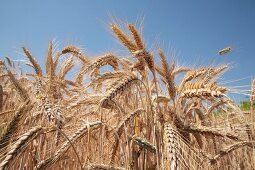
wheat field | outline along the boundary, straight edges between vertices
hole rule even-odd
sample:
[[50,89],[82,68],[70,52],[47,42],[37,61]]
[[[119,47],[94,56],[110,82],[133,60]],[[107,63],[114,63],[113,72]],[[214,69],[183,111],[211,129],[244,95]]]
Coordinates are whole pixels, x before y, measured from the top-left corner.
[[[147,49],[139,29],[130,23],[124,24],[125,28],[120,27],[117,23],[111,23],[110,28],[118,41],[122,44],[129,54],[126,58],[110,52],[99,57],[90,57],[78,47],[74,45],[68,45],[58,51],[54,43],[50,42],[45,59],[45,66],[40,65],[30,51],[24,47],[22,49],[28,61],[27,66],[32,68],[30,73],[22,73],[16,62],[8,58],[0,60],[0,169],[35,169],[65,169],[69,170],[80,169],[123,170],[128,169],[167,170],[232,169],[255,169],[255,118],[253,108],[248,112],[244,113],[239,107],[228,95],[231,90],[218,82],[218,78],[228,69],[228,65],[197,67],[180,67],[175,60],[168,61],[164,51],[160,49],[153,53]],[[255,89],[251,90],[251,103],[254,99]],[[75,69],[71,77],[67,75]]]

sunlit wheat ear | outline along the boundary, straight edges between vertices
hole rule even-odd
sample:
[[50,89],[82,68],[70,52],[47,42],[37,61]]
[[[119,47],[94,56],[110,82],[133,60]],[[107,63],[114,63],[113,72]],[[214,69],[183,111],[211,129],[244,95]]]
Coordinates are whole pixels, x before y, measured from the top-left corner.
[[179,73],[184,73],[192,70],[190,68],[182,67],[178,67],[174,69],[173,74],[174,75],[181,74]]
[[218,86],[216,83],[213,83],[205,85],[200,82],[196,82],[198,83],[186,83],[184,88],[183,89],[182,93],[181,91],[181,96],[186,97],[219,97],[223,97],[227,91],[227,88]]
[[175,131],[170,124],[165,124],[164,127],[164,137],[163,141],[164,143],[164,147],[165,153],[164,151],[165,157],[165,162],[166,160],[165,166],[166,166],[172,170],[178,169],[177,168],[177,153],[179,148],[178,147],[178,142],[175,135]]
[[0,165],[0,170],[8,169],[8,167],[13,159],[15,159],[15,157],[23,146],[25,145],[35,137],[39,134],[42,129],[41,127],[35,127],[29,130],[21,136],[18,139],[11,147],[7,154],[5,158]]
[[20,96],[23,100],[24,102],[29,99],[29,97],[28,92],[24,89],[20,83],[11,72],[12,71],[10,71],[6,68],[8,75],[10,79],[17,91]]
[[176,94],[176,89],[174,81],[174,77],[173,72],[175,67],[175,63],[173,62],[170,68],[168,64],[168,63],[162,49],[160,49],[158,50],[161,61],[162,66],[162,70],[161,74],[164,76],[162,76],[165,81],[166,82],[169,95],[171,98],[173,100]]
[[118,68],[118,58],[112,54],[110,53],[102,56],[97,59],[88,66],[83,66],[80,71],[77,75],[75,79],[75,82],[79,84],[81,84],[83,81],[83,77],[86,73],[90,72],[90,74],[91,76],[97,72],[100,68],[101,67],[105,65],[109,65],[112,66],[116,71]]
[[228,106],[232,108],[236,108],[236,106],[234,106],[233,101],[232,101],[228,99],[224,99],[226,98],[222,99],[212,104],[208,109],[205,114],[205,115],[209,115],[213,110],[219,108],[219,106],[227,105]]
[[204,75],[200,75],[204,77],[200,77],[204,79],[202,80],[204,84],[206,84],[210,82],[214,81],[219,78],[219,76],[225,72],[228,68],[230,66],[226,65],[222,65],[222,66],[215,68],[207,69],[207,71]]
[[121,30],[116,24],[111,24],[111,26],[110,26],[115,35],[124,46],[129,49],[129,51],[133,52],[137,50],[138,50],[134,42],[123,32]]
[[73,57],[71,57],[65,61],[60,68],[59,75],[58,76],[60,80],[63,80],[66,75],[74,66]]
[[31,105],[26,105],[29,103],[25,103],[19,108],[18,108],[13,117],[11,120],[2,131],[0,138],[0,150],[9,144],[10,139],[13,133],[17,130],[19,122],[26,112],[30,109],[31,109]]
[[191,80],[196,78],[207,73],[208,72],[208,68],[200,68],[202,69],[188,71],[180,84],[178,91],[179,89],[179,91],[182,90],[183,86],[184,88],[185,83],[189,82],[187,81],[191,81]]
[[77,75],[75,76],[74,81],[76,83],[80,85],[83,83],[83,80],[86,73],[86,70],[87,66],[83,65]]
[[57,66],[59,62],[60,58],[62,54],[61,52],[57,51],[54,56],[53,59],[53,68],[54,72],[56,72]]
[[135,26],[129,23],[128,26],[128,27],[130,31],[131,32],[136,44],[138,50],[144,50],[145,46],[144,48],[144,44],[142,40],[141,36],[139,32],[135,27]]
[[119,94],[127,90],[131,87],[131,85],[137,84],[141,81],[136,76],[131,74],[127,77],[123,78],[122,80],[118,81],[117,85],[111,88],[112,89],[108,91],[106,95],[102,100],[101,103],[101,107],[105,108],[104,107],[108,108],[108,107],[110,103],[110,101],[111,101]]
[[122,69],[125,70],[131,70],[131,67],[133,63],[128,59],[126,58],[121,58],[119,61],[119,62],[122,66]]
[[211,158],[210,159],[211,164],[215,164],[217,161],[218,160],[224,156],[226,155],[230,155],[231,153],[232,152],[239,148],[247,146],[247,147],[252,148],[254,146],[255,142],[255,141],[240,141],[242,142],[238,142],[228,146],[221,150],[220,150],[219,154],[218,154]]
[[101,56],[97,59],[91,64],[86,68],[86,72],[90,72],[91,71],[93,75],[93,73],[94,71],[99,69],[101,67],[105,65],[109,65],[113,67],[114,70],[117,70],[118,68],[118,58],[114,55],[111,53],[107,53],[109,54],[106,54],[102,56]]
[[83,64],[87,65],[90,64],[90,60],[89,59],[80,49],[73,45],[69,45],[65,47],[64,47],[62,51],[62,54],[65,54],[70,53],[77,57],[78,58],[83,62]]
[[237,135],[227,132],[220,132],[219,129],[217,129],[205,126],[191,126],[187,128],[186,131],[193,133],[198,133],[202,135],[210,135],[220,137],[226,137],[233,140],[239,140],[239,137]]
[[54,70],[54,66],[52,52],[52,47],[53,45],[51,41],[49,44],[49,45],[47,53],[46,62],[45,64],[46,72],[47,77],[52,78],[55,74]]
[[43,87],[43,82],[41,78],[39,77],[35,80],[34,87],[34,93],[37,98],[39,98],[45,95],[45,91]]
[[101,99],[102,99],[103,95],[89,95],[91,96],[86,96],[88,97],[84,98],[79,99],[71,104],[67,107],[68,109],[71,108],[75,108],[80,106],[84,106],[97,105],[99,104]]
[[107,72],[101,75],[96,77],[97,78],[92,79],[90,85],[89,83],[88,87],[92,87],[107,81],[113,81],[117,79],[120,79],[124,77],[128,76],[128,73],[123,71],[117,71],[113,72]]
[[42,76],[42,70],[39,64],[38,63],[31,54],[25,47],[22,47],[23,50],[25,54],[29,59],[31,63],[32,64],[35,71],[38,76]]
[[155,74],[155,67],[154,60],[152,54],[151,54],[148,52],[143,50],[139,50],[134,52],[133,53],[134,57],[138,59],[140,63],[143,63],[143,59],[144,60],[146,64],[153,74]]

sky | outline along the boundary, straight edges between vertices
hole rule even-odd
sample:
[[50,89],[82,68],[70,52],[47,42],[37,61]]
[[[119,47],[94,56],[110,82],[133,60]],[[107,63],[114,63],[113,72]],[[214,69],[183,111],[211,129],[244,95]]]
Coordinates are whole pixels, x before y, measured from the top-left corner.
[[[164,0],[160,1],[152,0],[128,0],[124,1],[118,0],[95,0],[91,1],[79,0],[45,0],[41,1],[37,0],[27,0],[19,1],[9,0],[7,1],[2,1],[0,7],[0,58],[9,57],[15,59],[24,59],[21,48],[23,46],[27,47],[42,65],[44,63],[49,41],[54,40],[59,43],[61,47],[70,43],[83,48],[86,54],[93,56],[102,54],[111,51],[122,53],[126,50],[116,41],[109,29],[109,24],[115,17],[119,20],[139,24],[143,20],[143,37],[146,43],[148,50],[154,51],[159,47],[163,48],[170,56],[175,52],[175,58],[179,65],[188,66],[202,66],[222,64],[226,63],[231,64],[231,68],[220,80],[221,83],[232,82],[225,85],[230,87],[244,85],[250,85],[251,79],[255,77],[255,58],[254,54],[255,46],[255,0],[196,0],[192,1],[176,0]],[[230,45],[234,52],[227,55],[221,56],[217,54],[219,50]],[[238,101],[245,96],[232,96]]]

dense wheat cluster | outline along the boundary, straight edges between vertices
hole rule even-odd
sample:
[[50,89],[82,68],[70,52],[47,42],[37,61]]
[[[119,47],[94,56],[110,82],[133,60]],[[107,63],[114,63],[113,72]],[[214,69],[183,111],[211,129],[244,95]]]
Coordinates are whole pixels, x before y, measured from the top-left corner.
[[[158,49],[157,54],[151,52],[146,47],[137,28],[131,24],[126,24],[126,32],[118,24],[111,24],[110,27],[117,39],[128,51],[131,56],[123,57],[113,53],[108,53],[98,57],[89,57],[79,48],[73,45],[69,45],[60,50],[55,49],[54,43],[50,42],[46,57],[45,68],[40,65],[30,51],[23,47],[24,54],[29,61],[28,65],[34,70],[30,73],[23,73],[14,61],[8,58],[0,60],[0,169],[110,169],[114,170],[135,169],[190,169],[194,170],[203,169],[255,169],[255,151],[254,116],[252,111],[244,114],[239,108],[228,96],[229,89],[220,85],[217,79],[227,70],[228,64],[215,67],[189,68],[180,67],[175,61],[168,62],[163,49]],[[70,70],[77,70],[69,77]],[[155,63],[157,56],[160,62]],[[253,95],[251,101],[255,100]]]

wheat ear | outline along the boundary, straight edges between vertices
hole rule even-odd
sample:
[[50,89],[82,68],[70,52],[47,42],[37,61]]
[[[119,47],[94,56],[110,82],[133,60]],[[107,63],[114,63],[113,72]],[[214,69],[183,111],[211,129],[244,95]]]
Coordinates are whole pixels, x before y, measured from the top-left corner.
[[215,155],[213,158],[209,158],[211,163],[211,164],[215,164],[217,160],[225,155],[226,155],[241,147],[247,146],[252,148],[253,146],[254,148],[255,141],[240,141],[242,142],[238,142],[234,144],[227,146],[225,149],[221,150],[220,150],[219,154]]
[[31,54],[25,47],[22,47],[23,50],[26,55],[29,59],[32,64],[34,69],[35,69],[36,74],[40,77],[42,76],[42,70],[39,64],[38,63]]
[[20,96],[23,100],[24,101],[25,101],[30,98],[29,97],[28,93],[22,86],[19,82],[11,72],[12,71],[9,71],[6,67],[6,69],[8,73],[8,75],[10,79],[17,91]]
[[130,31],[132,34],[137,46],[138,50],[144,50],[144,44],[142,40],[141,36],[139,32],[135,27],[134,25],[130,24],[128,24],[128,27]]
[[49,45],[47,54],[45,66],[46,70],[46,73],[47,77],[54,77],[54,64],[52,54],[52,42],[50,42]]
[[111,53],[107,53],[109,54],[106,54],[102,56],[101,56],[97,59],[91,64],[88,66],[85,72],[91,71],[93,72],[94,70],[98,69],[103,66],[108,64],[109,65],[113,67],[115,71],[118,67],[118,58],[114,55]]
[[106,108],[108,108],[109,105],[112,100],[119,94],[123,92],[128,89],[131,85],[136,84],[141,81],[137,78],[137,77],[131,74],[130,76],[126,77],[119,81],[118,80],[118,84],[110,90],[109,91],[106,96],[102,99],[101,106],[101,107]]
[[223,96],[227,92],[227,88],[218,86],[215,82],[213,83],[204,85],[202,82],[197,82],[195,83],[186,83],[181,94],[181,96],[188,97],[188,98],[195,97],[214,97],[219,98]]
[[63,80],[66,74],[71,70],[74,65],[73,58],[71,57],[65,61],[62,65],[59,72],[59,76],[58,76],[60,80]]
[[185,131],[193,133],[197,133],[205,135],[211,135],[221,137],[227,137],[233,140],[239,140],[238,136],[231,133],[221,133],[219,130],[204,126],[188,126],[190,127],[185,127]]
[[116,36],[120,41],[123,45],[129,49],[129,51],[133,52],[137,50],[138,50],[135,44],[125,35],[117,25],[113,24],[111,24],[111,28],[114,33]]
[[86,65],[90,63],[90,61],[88,57],[78,48],[72,45],[67,45],[69,46],[64,47],[62,51],[62,54],[70,53],[77,57],[78,58]]
[[35,127],[29,130],[21,136],[19,138],[11,147],[7,154],[5,158],[0,165],[0,170],[4,170],[4,169],[8,168],[11,162],[11,160],[13,160],[18,153],[19,150],[30,141],[36,137],[42,129],[41,127]]
[[17,110],[17,111],[13,117],[10,123],[7,123],[9,124],[5,127],[6,128],[2,130],[2,133],[0,139],[0,150],[9,144],[9,141],[12,135],[17,129],[18,128],[18,124],[23,115],[32,108],[32,105],[27,102],[25,103],[18,109]]
[[175,98],[176,92],[176,88],[174,82],[174,77],[173,73],[175,66],[174,61],[170,68],[169,66],[163,51],[164,50],[160,49],[158,51],[160,57],[163,70],[162,69],[164,77],[164,78],[167,84],[167,88],[169,93],[170,98],[173,100]]
[[[171,170],[173,170],[177,168],[177,159],[178,141],[176,140],[175,131],[170,124],[165,124],[164,127],[164,138],[163,136],[164,148],[165,152],[163,153],[165,154],[166,166],[167,166],[171,167]],[[167,161],[170,161],[170,166],[169,166],[169,162]]]

